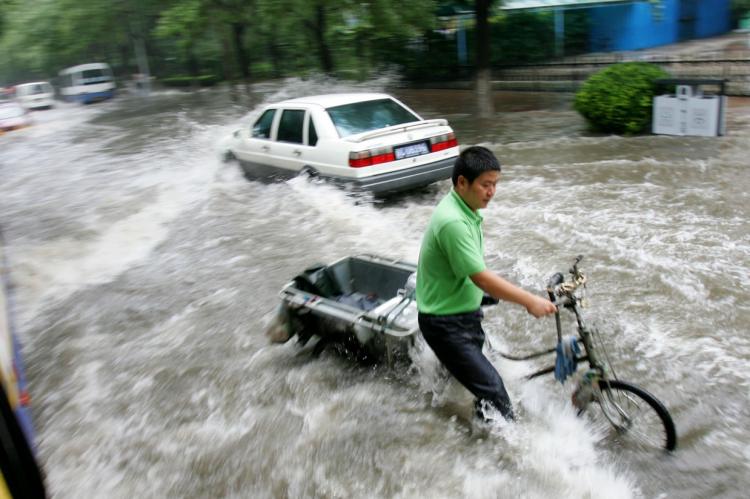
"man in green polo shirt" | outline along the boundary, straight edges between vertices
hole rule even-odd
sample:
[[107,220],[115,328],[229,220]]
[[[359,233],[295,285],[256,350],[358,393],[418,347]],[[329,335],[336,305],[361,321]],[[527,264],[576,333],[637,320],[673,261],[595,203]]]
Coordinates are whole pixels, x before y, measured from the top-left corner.
[[514,285],[486,268],[484,261],[484,244],[479,209],[485,208],[494,195],[500,176],[500,165],[493,153],[484,147],[475,146],[465,149],[456,160],[452,176],[453,188],[436,207],[423,237],[418,266],[416,292],[420,329],[427,343],[453,376],[477,397],[476,405],[478,414],[484,417],[484,408],[488,405],[498,410],[507,419],[512,420],[514,416],[511,403],[501,377],[481,351],[486,337],[481,326],[483,315],[480,307],[485,293],[497,300],[505,300],[524,306],[530,314],[538,318],[555,312],[556,308],[548,299],[530,293]]

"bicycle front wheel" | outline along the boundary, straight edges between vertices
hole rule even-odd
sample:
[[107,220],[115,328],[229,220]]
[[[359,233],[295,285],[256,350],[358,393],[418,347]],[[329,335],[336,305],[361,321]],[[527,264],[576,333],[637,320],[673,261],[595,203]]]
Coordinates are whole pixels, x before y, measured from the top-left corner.
[[[655,397],[645,390],[633,384],[622,381],[601,379],[599,383],[600,392],[595,397],[593,403],[589,404],[587,411],[599,429],[604,431],[608,429],[615,432],[615,440],[626,446],[641,449],[662,448],[669,451],[675,450],[677,443],[676,431],[672,418],[665,406]],[[595,404],[599,410],[595,410]]]

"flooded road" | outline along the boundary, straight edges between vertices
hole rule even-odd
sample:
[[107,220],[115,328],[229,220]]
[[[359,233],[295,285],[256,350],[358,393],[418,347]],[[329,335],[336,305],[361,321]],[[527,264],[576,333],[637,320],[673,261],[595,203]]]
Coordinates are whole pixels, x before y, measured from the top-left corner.
[[[523,380],[543,363],[509,361],[490,353],[520,413],[519,423],[484,435],[470,422],[471,396],[444,378],[432,354],[418,345],[410,369],[362,366],[328,352],[315,359],[293,342],[269,347],[262,333],[278,303],[277,290],[306,266],[361,252],[416,261],[421,235],[435,204],[450,188],[449,180],[379,204],[356,202],[337,189],[296,179],[272,185],[246,181],[235,163],[221,163],[217,144],[241,123],[250,123],[263,102],[315,93],[352,90],[388,90],[386,80],[365,86],[297,80],[255,86],[250,94],[162,92],[144,100],[126,97],[89,107],[63,105],[34,115],[34,127],[0,137],[0,218],[10,261],[18,331],[23,341],[41,460],[51,495],[58,498],[203,497],[525,497],[743,497],[750,484],[750,335],[750,226],[750,178],[746,151],[750,150],[750,102],[737,100],[729,109],[726,138],[596,136],[588,133],[566,94],[497,93],[496,120],[476,122],[470,94],[462,91],[390,90],[425,117],[448,117],[462,145],[482,143],[495,151],[504,167],[497,195],[484,214],[488,266],[539,294],[549,274],[566,270],[576,254],[583,254],[590,281],[588,318],[600,328],[619,376],[651,390],[672,411],[680,443],[673,456],[630,454],[594,434],[569,404],[571,383],[562,386],[551,378]],[[487,310],[485,328],[495,348],[520,353],[555,344],[554,320],[534,320],[518,307],[503,305]]]

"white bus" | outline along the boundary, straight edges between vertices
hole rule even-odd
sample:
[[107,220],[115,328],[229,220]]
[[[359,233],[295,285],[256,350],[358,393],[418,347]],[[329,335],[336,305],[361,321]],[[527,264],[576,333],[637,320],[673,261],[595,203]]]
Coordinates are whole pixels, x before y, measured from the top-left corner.
[[75,66],[62,70],[59,74],[60,80],[59,84],[61,97],[67,101],[81,102],[85,104],[114,97],[115,84],[111,69],[107,63],[90,63]]

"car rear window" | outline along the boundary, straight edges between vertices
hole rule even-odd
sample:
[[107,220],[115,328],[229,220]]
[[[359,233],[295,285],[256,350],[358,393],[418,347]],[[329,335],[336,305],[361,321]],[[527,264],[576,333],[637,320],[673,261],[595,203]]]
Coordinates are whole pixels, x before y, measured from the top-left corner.
[[302,144],[303,140],[303,127],[305,111],[303,110],[284,110],[282,114],[278,129],[277,137],[277,141],[296,143]]
[[420,121],[420,118],[393,100],[388,98],[360,102],[327,108],[329,114],[340,137],[344,137],[400,124]]

